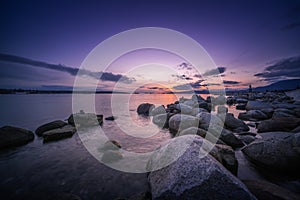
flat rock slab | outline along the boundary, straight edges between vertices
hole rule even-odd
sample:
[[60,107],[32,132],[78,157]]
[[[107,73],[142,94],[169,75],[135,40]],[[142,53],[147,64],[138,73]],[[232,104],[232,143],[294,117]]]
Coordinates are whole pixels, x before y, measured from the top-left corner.
[[69,125],[67,125],[61,128],[54,129],[43,133],[44,142],[52,141],[57,140],[63,139],[69,137],[71,137],[76,131],[76,130],[73,126]]
[[50,122],[42,125],[37,128],[35,132],[38,136],[42,136],[44,132],[54,129],[63,127],[63,126],[67,125],[67,123],[61,120],[57,120]]

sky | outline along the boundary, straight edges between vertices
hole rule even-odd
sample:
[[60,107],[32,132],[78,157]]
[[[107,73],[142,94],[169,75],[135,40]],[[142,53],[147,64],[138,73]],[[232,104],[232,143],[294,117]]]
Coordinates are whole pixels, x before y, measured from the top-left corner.
[[[249,83],[255,87],[286,79],[300,78],[300,1],[217,1],[118,1],[78,1],[74,0],[52,1],[25,1],[3,0],[0,5],[0,21],[2,26],[0,34],[0,88],[27,88],[38,89],[69,88],[73,86],[75,77],[78,72],[84,77],[98,79],[98,87],[104,90],[112,90],[119,81],[121,88],[149,88],[161,90],[161,86],[180,91],[191,87],[197,90],[205,89],[208,85],[218,85],[210,81],[216,76],[223,81],[225,87],[234,88],[248,87]],[[190,37],[199,43],[210,56],[216,65],[215,69],[203,71],[202,75],[195,71],[195,66],[190,65],[189,61],[171,53],[153,49],[143,49],[123,55],[117,59],[104,71],[77,71],[87,55],[100,43],[114,35],[127,30],[142,27],[161,27],[178,31]],[[137,65],[144,65],[141,69],[135,71]]]

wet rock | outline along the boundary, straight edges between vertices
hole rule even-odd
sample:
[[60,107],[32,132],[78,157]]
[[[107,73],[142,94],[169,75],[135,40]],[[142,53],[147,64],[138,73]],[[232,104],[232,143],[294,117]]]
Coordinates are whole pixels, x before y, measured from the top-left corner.
[[183,130],[187,128],[194,127],[198,127],[199,121],[197,118],[189,115],[179,114],[177,114],[173,116],[169,119],[169,127],[172,132],[176,132],[176,133],[181,130]]
[[244,146],[243,142],[236,136],[231,131],[224,129],[223,130],[220,136],[220,139],[228,145],[234,148],[238,148]]
[[295,142],[297,137],[297,134],[295,137],[294,133],[282,132],[270,132],[266,133],[259,134],[263,137],[260,139],[258,139],[242,149],[242,152],[246,154],[249,159],[259,167],[265,167],[269,169],[276,170],[288,173],[294,170],[298,170],[300,166],[300,155],[296,149],[300,147],[300,143]]
[[227,113],[226,116],[225,121],[225,125],[228,129],[240,132],[241,131],[249,131],[249,128],[242,120],[235,118],[233,114],[231,113]]
[[140,115],[142,115],[149,116],[150,112],[156,107],[152,104],[148,103],[142,103],[144,104],[140,104],[137,109],[137,113]]
[[281,131],[291,131],[299,126],[300,126],[300,120],[299,118],[291,117],[277,117],[271,119],[262,121],[257,127],[257,132],[260,133],[264,132]]
[[34,139],[34,135],[33,132],[30,131],[25,129],[9,126],[4,126],[0,128],[0,149],[8,148],[13,147],[20,146],[26,144]]
[[175,109],[179,110],[181,114],[187,114],[188,115],[192,113],[193,109],[193,108],[184,104],[176,104],[175,107]]
[[114,121],[116,118],[117,117],[111,116],[107,117],[106,116],[105,120]]
[[224,105],[226,102],[226,97],[222,95],[219,96],[215,98],[212,98],[211,103],[215,105]]
[[236,107],[237,110],[246,110],[246,104],[237,104]]
[[253,136],[249,135],[239,135],[238,138],[244,142],[244,143],[249,144],[257,139]]
[[71,114],[68,119],[68,123],[73,126],[75,126],[75,121],[76,123],[76,127],[88,127],[100,125],[103,123],[103,115],[97,115],[93,113],[77,113],[75,114]]
[[193,101],[195,100],[188,100],[183,103],[184,104],[190,107],[194,107],[194,105],[197,105],[198,101],[197,100]]
[[272,109],[271,105],[269,103],[261,101],[248,101],[246,106],[246,110],[256,110],[269,109],[271,108]]
[[217,116],[213,114],[206,112],[202,112],[196,115],[196,116],[199,121],[199,127],[206,130],[208,129],[210,125],[213,126],[213,125],[217,125],[222,127],[224,124],[224,122]]
[[300,198],[300,196],[292,192],[272,183],[260,180],[243,180],[243,182],[254,195],[260,200],[267,200],[271,199],[276,200],[299,200]]
[[208,114],[208,111],[206,109],[202,108],[193,108],[191,115],[194,116],[195,116],[200,113],[203,112],[207,112]]
[[114,140],[110,140],[106,142],[105,142],[103,146],[99,147],[98,149],[100,152],[110,150],[117,150],[121,149],[121,147],[120,143]]
[[59,120],[55,120],[57,121],[53,121],[45,124],[38,127],[35,132],[38,136],[42,136],[43,133],[50,130],[63,127],[63,126],[67,125],[67,123],[63,121]]
[[263,112],[259,110],[249,110],[249,111],[241,113],[239,113],[238,118],[242,120],[251,121],[255,121],[269,119],[269,117]]
[[170,114],[168,113],[164,114],[160,114],[153,116],[152,121],[155,124],[161,128],[167,128],[168,126],[168,122]]
[[277,108],[288,109],[292,109],[290,110],[300,108],[300,105],[293,104],[287,103],[273,103],[272,106],[275,110]]
[[150,115],[153,116],[161,114],[165,114],[166,112],[166,110],[164,106],[162,104],[161,106],[155,107],[155,108],[151,110]]
[[[195,136],[181,136],[183,137],[177,137],[169,141],[169,145],[167,149],[163,149],[155,154],[150,160],[149,165],[154,169],[157,165],[160,166],[161,164],[170,162],[170,160],[177,160],[169,165],[161,169],[151,172],[148,177],[151,189],[152,199],[156,200],[161,199],[188,199],[192,200],[211,199],[219,200],[234,199],[256,199],[248,190],[244,184],[222,166],[222,165],[209,155],[205,156],[199,156],[199,152],[202,146],[204,140],[200,137],[193,138]],[[178,158],[178,151],[182,151],[182,148],[187,140],[188,148],[184,151],[183,155]],[[192,137],[192,145],[188,145],[191,142],[190,137]]]
[[185,135],[196,135],[200,136],[204,138],[206,135],[207,131],[204,130],[200,128],[195,127],[191,127],[186,129],[185,129],[182,131],[176,134],[176,138],[177,137]]
[[219,107],[218,105],[217,112],[219,114],[224,114],[228,112],[228,108],[222,105],[220,105]]
[[43,138],[44,138],[44,142],[53,141],[62,139],[70,137],[76,132],[76,130],[73,126],[69,125],[65,125],[65,126],[47,131],[42,134]]

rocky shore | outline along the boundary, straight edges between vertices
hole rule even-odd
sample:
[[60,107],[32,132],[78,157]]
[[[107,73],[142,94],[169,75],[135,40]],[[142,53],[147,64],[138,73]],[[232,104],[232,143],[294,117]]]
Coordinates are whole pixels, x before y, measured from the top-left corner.
[[[173,138],[171,142],[179,145],[170,145],[168,159],[172,159],[181,147],[179,144],[190,143],[190,145],[182,155],[173,163],[163,168],[150,172],[148,176],[150,190],[129,199],[299,199],[300,195],[280,186],[264,180],[246,180],[237,178],[239,165],[236,152],[241,151],[257,170],[266,170],[275,174],[292,175],[296,180],[300,181],[300,101],[281,92],[275,92],[255,93],[250,93],[238,93],[228,97],[220,96],[210,96],[205,99],[197,95],[193,95],[191,99],[182,98],[172,104],[155,107],[152,103],[145,103],[138,106],[137,113],[142,116],[150,117],[153,123],[163,129],[168,129]],[[46,142],[72,137],[78,129],[84,129],[103,124],[103,115],[82,112],[71,114],[67,120],[56,120],[37,127],[35,134]],[[0,149],[5,149],[26,144],[34,139],[34,133],[28,130],[9,126],[0,127]],[[112,140],[99,147],[99,151],[103,152],[102,160],[106,162],[114,162],[122,159],[123,155],[119,151],[122,147],[119,142]],[[153,169],[162,162],[166,162],[165,151],[159,150],[157,154],[153,155],[147,165]],[[230,106],[241,111],[237,117],[227,111]],[[204,157],[199,157],[199,152],[202,146],[208,147],[202,149],[209,154]],[[107,116],[104,120],[114,120],[117,116]],[[166,145],[171,144],[170,140]]]

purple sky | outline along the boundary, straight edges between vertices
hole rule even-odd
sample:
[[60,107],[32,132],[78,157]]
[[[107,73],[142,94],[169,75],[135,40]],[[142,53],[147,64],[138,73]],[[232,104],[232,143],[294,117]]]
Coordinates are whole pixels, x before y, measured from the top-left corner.
[[[246,85],[250,83],[254,85],[266,84],[271,81],[300,77],[300,67],[294,68],[300,64],[300,1],[294,1],[168,1],[109,1],[105,2],[95,1],[29,1],[2,1],[0,8],[1,31],[0,36],[0,53],[13,55],[53,64],[61,64],[77,68],[90,51],[99,43],[113,35],[129,29],[148,26],[170,28],[181,32],[191,37],[200,43],[207,51],[218,66],[225,67],[224,80],[236,81]],[[40,87],[44,85],[72,85],[73,76],[64,72],[56,70],[34,67],[22,64],[0,61],[0,88],[7,87],[13,88],[24,87]],[[116,68],[113,73],[123,73],[124,69],[117,70]],[[265,68],[274,65],[275,67],[265,70]]]

